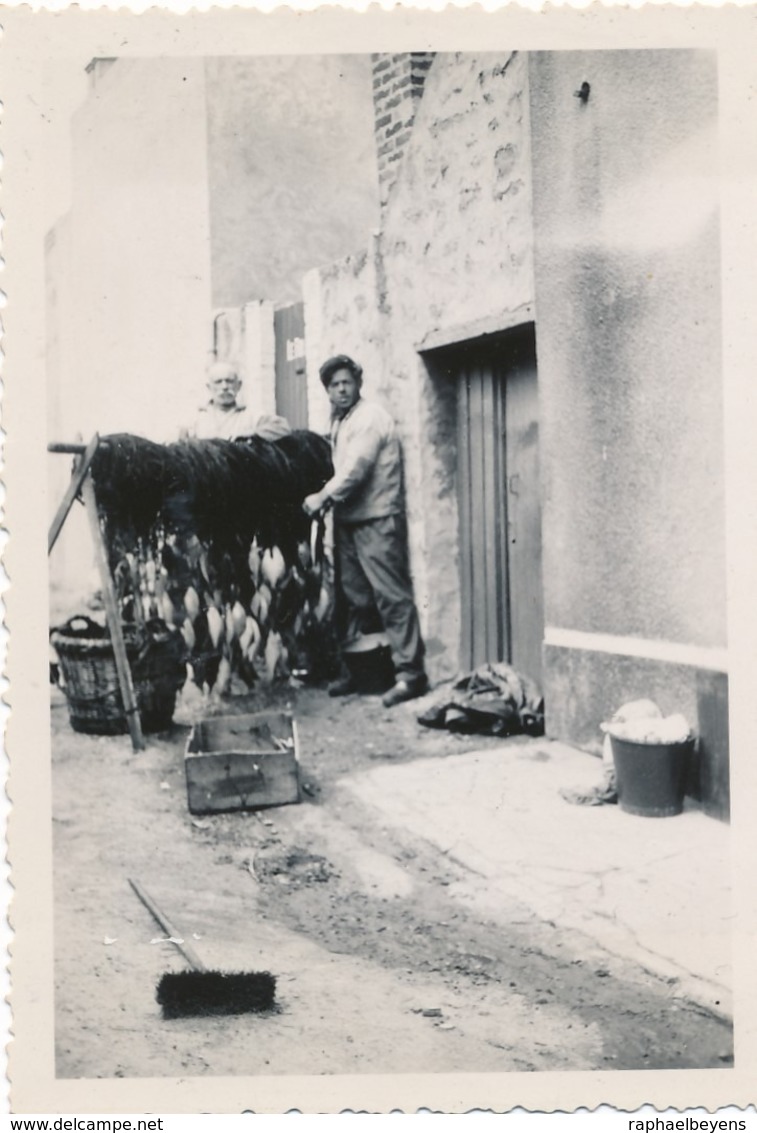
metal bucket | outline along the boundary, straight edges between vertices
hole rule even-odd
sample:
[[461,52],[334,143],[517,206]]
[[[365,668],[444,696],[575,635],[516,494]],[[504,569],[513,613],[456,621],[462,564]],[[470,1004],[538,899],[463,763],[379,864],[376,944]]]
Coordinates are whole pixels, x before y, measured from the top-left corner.
[[652,817],[665,817],[680,814],[683,809],[684,795],[687,767],[694,745],[694,739],[669,744],[647,743],[623,739],[610,735],[616,773],[619,805],[625,811],[631,814]]
[[370,695],[380,695],[393,686],[395,677],[390,648],[386,637],[381,633],[361,636],[344,648],[343,654],[344,662],[357,691]]

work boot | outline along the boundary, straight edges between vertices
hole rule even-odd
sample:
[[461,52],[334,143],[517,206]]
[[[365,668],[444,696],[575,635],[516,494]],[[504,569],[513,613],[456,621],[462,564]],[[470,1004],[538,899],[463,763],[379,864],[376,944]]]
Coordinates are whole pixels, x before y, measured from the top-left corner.
[[348,695],[359,691],[351,675],[345,674],[333,682],[328,687],[328,693],[330,697],[339,697]]
[[382,697],[383,707],[390,708],[402,702],[417,698],[425,694],[429,687],[427,678],[425,674],[415,678],[399,678],[393,687]]

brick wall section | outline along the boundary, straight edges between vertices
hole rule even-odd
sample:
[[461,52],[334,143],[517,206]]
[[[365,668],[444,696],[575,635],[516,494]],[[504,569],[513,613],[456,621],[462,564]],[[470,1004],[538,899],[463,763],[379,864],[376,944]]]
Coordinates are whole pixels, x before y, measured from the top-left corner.
[[381,206],[385,206],[397,177],[403,152],[410,137],[418,105],[422,96],[427,74],[435,54],[427,51],[414,53],[373,54],[373,92],[375,115],[375,132]]

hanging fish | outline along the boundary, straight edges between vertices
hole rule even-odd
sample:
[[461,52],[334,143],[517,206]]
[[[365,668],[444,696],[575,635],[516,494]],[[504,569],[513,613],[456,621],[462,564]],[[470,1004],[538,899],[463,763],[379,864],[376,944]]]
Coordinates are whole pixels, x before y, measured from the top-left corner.
[[270,606],[270,601],[268,588],[263,583],[253,597],[250,607],[250,611],[252,615],[262,627],[267,623]]
[[281,636],[277,631],[271,631],[268,636],[265,648],[264,655],[266,670],[269,681],[273,681],[278,670],[282,662],[285,652]]
[[192,621],[188,618],[186,618],[181,627],[181,632],[189,652],[193,653],[196,643],[196,637]]
[[204,549],[199,556],[199,566],[204,579],[208,585],[211,585],[210,573],[207,553]]
[[259,581],[261,564],[260,551],[256,540],[254,539],[251,544],[248,559],[248,564],[251,576],[256,587]]
[[215,606],[210,606],[207,612],[208,629],[213,647],[217,648],[223,636],[224,630],[224,622],[218,610]]
[[318,602],[314,612],[316,618],[319,622],[323,621],[327,614],[331,603],[331,599],[330,594],[327,588],[323,586],[320,593]]
[[168,594],[164,591],[159,600],[161,615],[168,626],[174,626],[176,619],[176,612],[172,601]]
[[248,647],[248,655],[251,651],[252,655],[250,659],[254,659],[254,656],[257,655],[262,643],[262,632],[259,625],[253,617],[252,621],[250,645]]
[[282,581],[287,569],[283,554],[277,546],[272,547],[263,552],[261,563],[261,573],[273,592]]
[[240,637],[244,633],[246,628],[247,616],[244,607],[238,599],[232,607],[232,614],[236,635]]
[[253,625],[256,624],[251,615],[248,615],[245,623],[245,627],[239,638],[239,645],[240,651],[244,656],[253,638]]
[[157,572],[155,563],[152,559],[148,559],[145,564],[144,571],[148,593],[152,595],[155,591],[156,574]]
[[189,586],[184,596],[184,605],[187,615],[192,622],[196,619],[200,612],[200,599],[194,587]]
[[231,607],[228,603],[225,608],[225,612],[224,619],[226,635],[226,640],[230,643],[234,641],[237,635],[235,621]]
[[247,658],[252,660],[257,653],[262,639],[261,630],[256,620],[251,616],[247,616],[245,628],[240,638],[240,651],[246,656],[252,651],[252,656]]
[[216,696],[223,696],[228,693],[231,679],[231,665],[229,659],[224,655],[220,661],[216,680],[211,693]]

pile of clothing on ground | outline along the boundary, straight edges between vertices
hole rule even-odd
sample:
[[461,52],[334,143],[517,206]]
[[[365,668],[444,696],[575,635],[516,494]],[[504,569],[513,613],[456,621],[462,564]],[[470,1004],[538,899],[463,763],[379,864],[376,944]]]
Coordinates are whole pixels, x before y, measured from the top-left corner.
[[533,680],[521,674],[504,662],[484,664],[457,680],[438,694],[430,705],[417,719],[424,726],[449,730],[454,732],[501,736],[523,733],[535,736],[544,733],[544,703],[540,690]]

